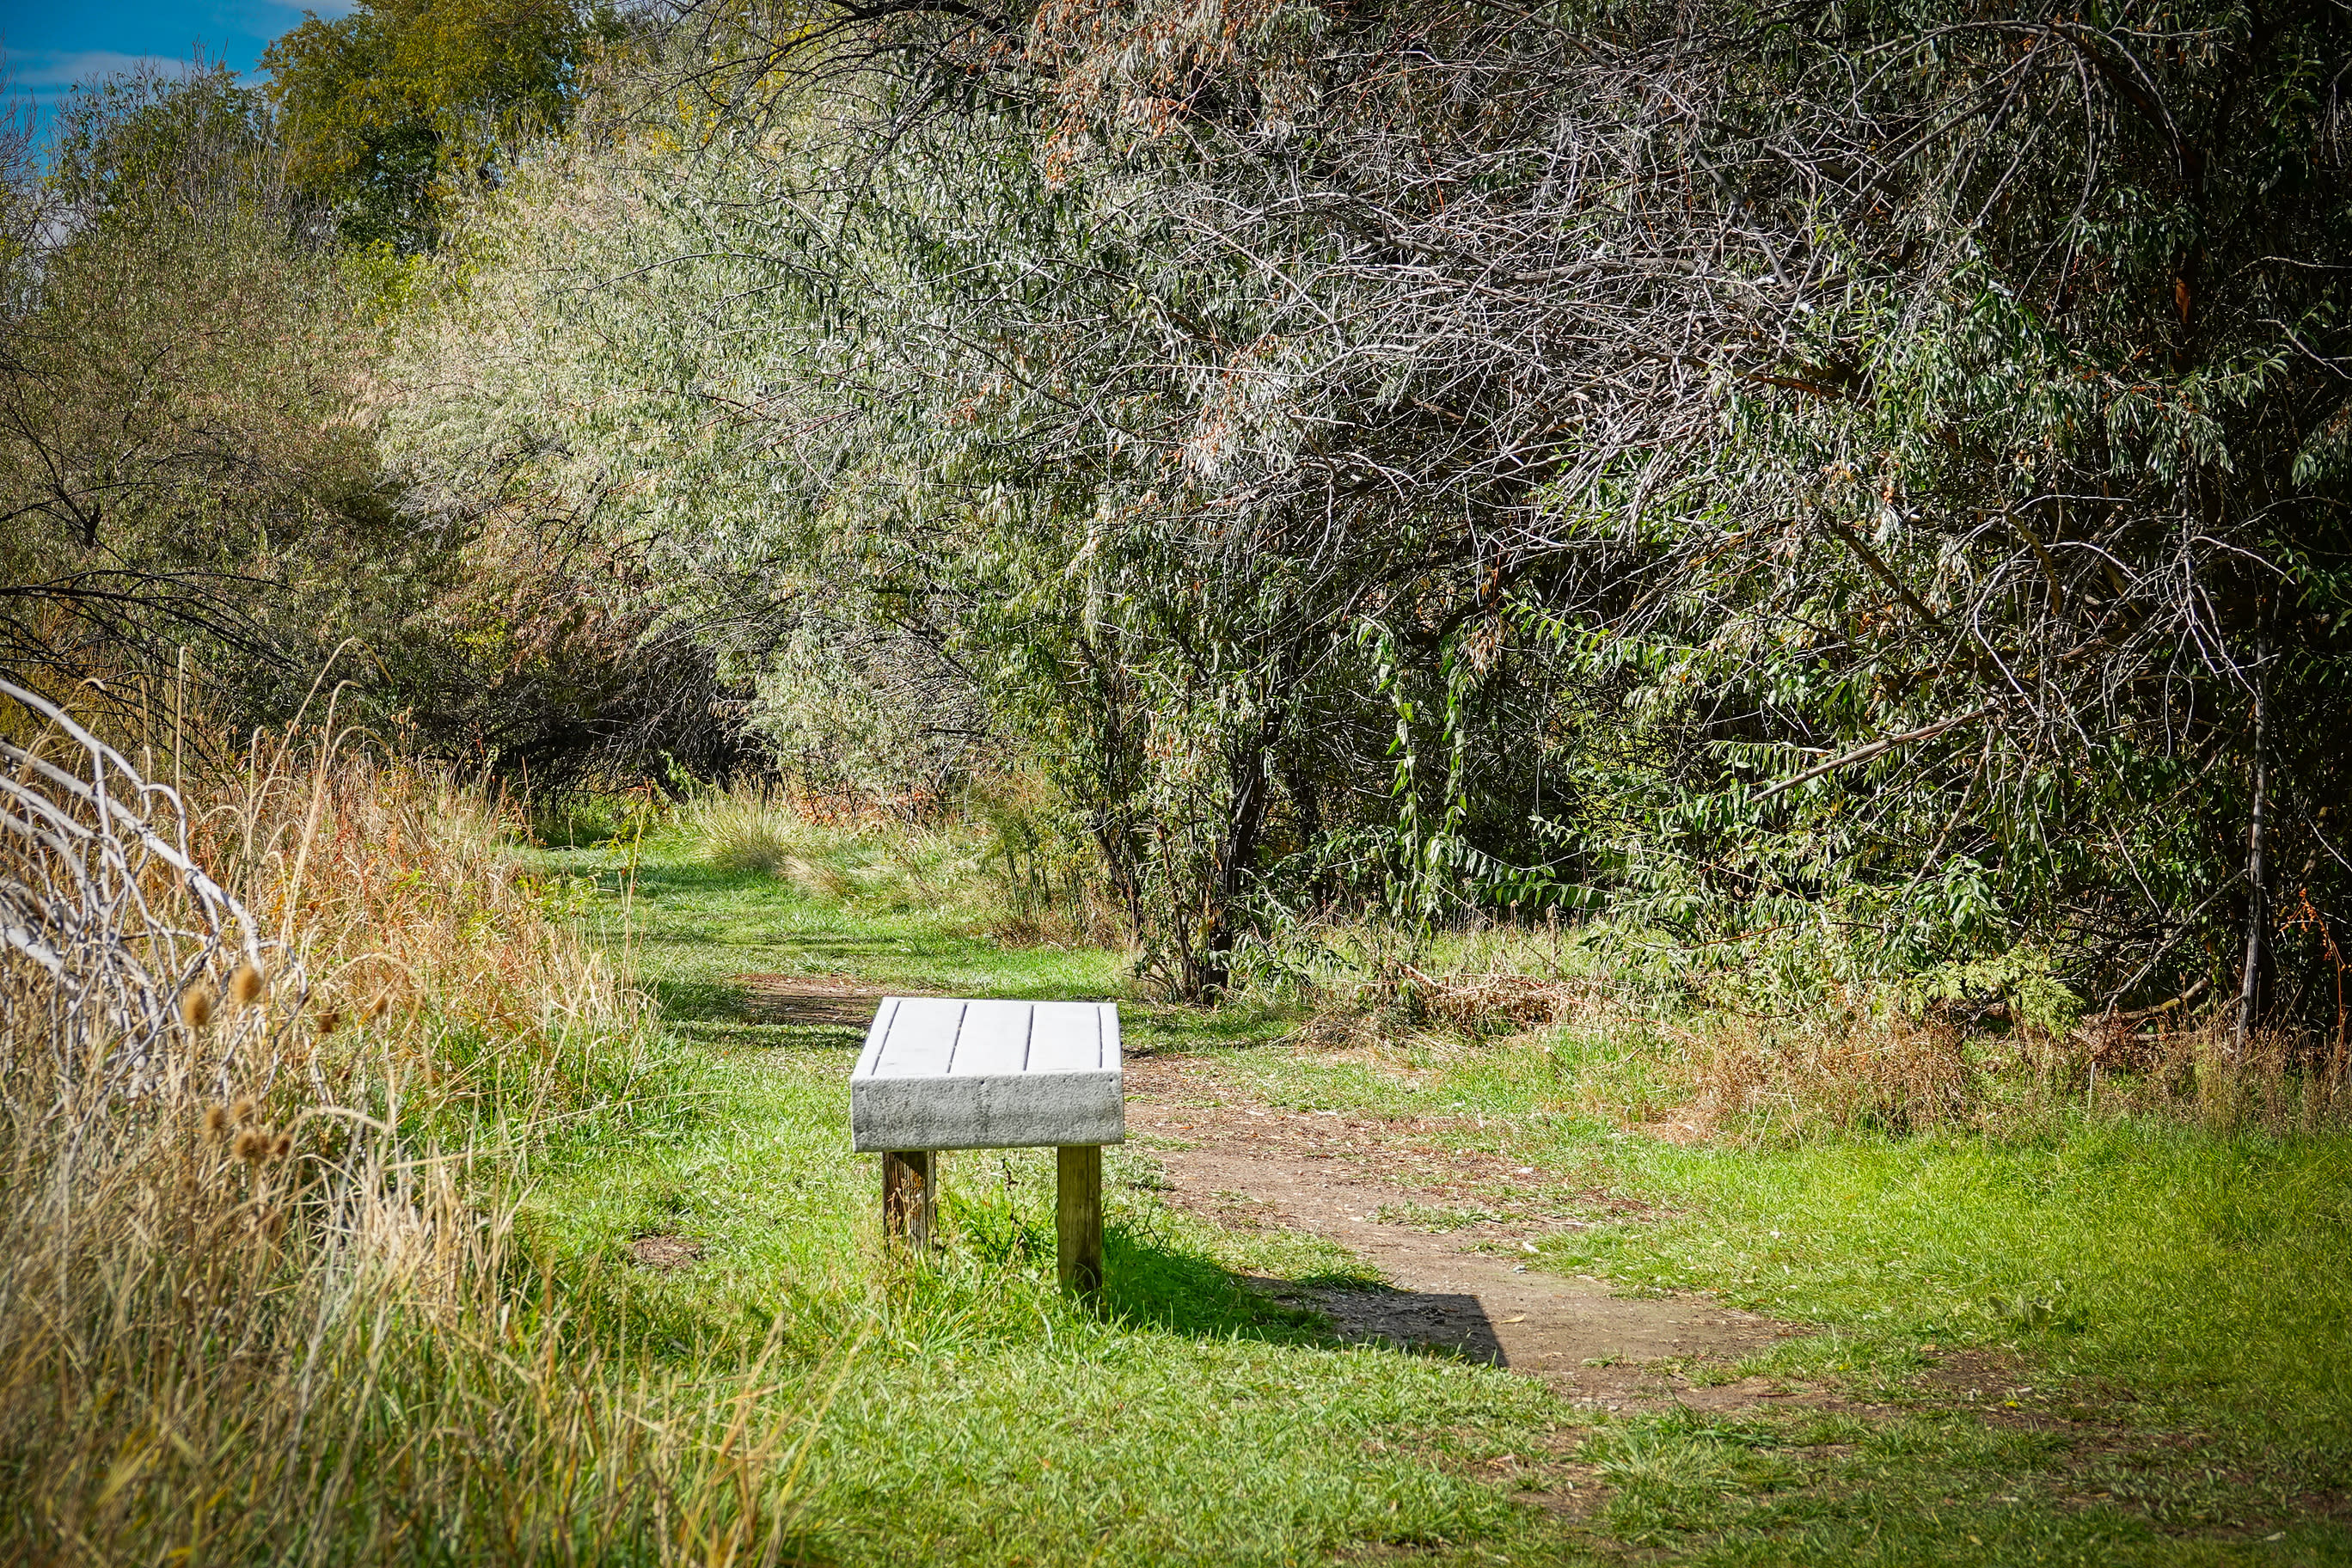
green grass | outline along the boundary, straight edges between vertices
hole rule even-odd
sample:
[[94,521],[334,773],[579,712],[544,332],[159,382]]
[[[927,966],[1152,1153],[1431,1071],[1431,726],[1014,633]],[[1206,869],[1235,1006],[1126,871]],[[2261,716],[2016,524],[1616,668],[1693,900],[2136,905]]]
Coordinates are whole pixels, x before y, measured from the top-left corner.
[[1545,1243],[1544,1264],[1561,1272],[1600,1274],[1632,1289],[1712,1289],[1737,1304],[1831,1328],[1825,1363],[1919,1371],[1921,1344],[2011,1351],[2032,1358],[2032,1405],[2095,1403],[2136,1426],[2198,1430],[2232,1462],[2330,1489],[2352,1489],[2352,1294],[2336,1282],[2352,1280],[2352,1136],[2218,1133],[2168,1121],[2043,1114],[1998,1135],[1845,1136],[1782,1147],[1676,1146],[1607,1126],[1572,1110],[1588,1074],[1609,1069],[1591,1041],[1558,1039],[1489,1047],[1401,1085],[1353,1064],[1332,1068],[1265,1052],[1249,1060],[1257,1090],[1271,1099],[1410,1114],[1475,1106],[1489,1125],[1462,1142],[1668,1207],[1659,1218],[1602,1225]]
[[[879,1252],[877,1172],[847,1150],[845,1078],[861,1030],[747,1016],[740,974],[843,973],[877,984],[1038,998],[1120,994],[1126,972],[1113,953],[999,947],[978,934],[977,894],[930,863],[918,900],[866,843],[840,849],[850,877],[719,868],[690,836],[646,845],[622,929],[623,849],[549,853],[548,867],[600,881],[593,918],[631,958],[694,1056],[689,1116],[541,1172],[523,1222],[546,1279],[587,1331],[685,1376],[725,1376],[766,1357],[771,1399],[799,1411],[809,1438],[776,1488],[811,1555],[848,1563],[1608,1562],[1637,1550],[1709,1563],[2201,1563],[2352,1561],[2352,1538],[2304,1495],[2347,1485],[2344,1280],[2352,1277],[2345,1140],[2223,1139],[2156,1125],[2052,1123],[2017,1139],[1847,1139],[1764,1150],[1673,1148],[1575,1112],[1580,1083],[1642,1066],[1568,1037],[1432,1058],[1410,1075],[1309,1058],[1282,1043],[1280,1016],[1127,1006],[1130,1049],[1192,1051],[1269,1103],[1484,1117],[1460,1142],[1508,1152],[1544,1173],[1553,1208],[1578,1210],[1598,1188],[1653,1207],[1547,1243],[1541,1265],[1641,1289],[1696,1286],[1822,1329],[1748,1368],[1832,1385],[1842,1408],[1616,1417],[1566,1407],[1532,1381],[1463,1361],[1341,1345],[1246,1282],[1355,1279],[1347,1253],[1297,1235],[1218,1230],[1160,1202],[1149,1148],[1115,1150],[1107,1170],[1108,1291],[1090,1310],[1053,1289],[1049,1158],[1038,1152],[947,1155],[941,1253],[911,1266]],[[698,1260],[666,1275],[627,1262],[631,1239],[658,1233],[698,1245]],[[1978,1370],[1978,1401],[1921,1379],[1957,1345]]]

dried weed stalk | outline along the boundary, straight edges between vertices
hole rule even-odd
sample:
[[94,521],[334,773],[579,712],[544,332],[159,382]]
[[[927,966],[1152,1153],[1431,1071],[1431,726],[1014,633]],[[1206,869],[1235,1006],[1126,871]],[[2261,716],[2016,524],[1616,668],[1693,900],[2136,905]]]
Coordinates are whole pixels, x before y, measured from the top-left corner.
[[59,706],[12,686],[0,716],[0,1465],[13,1479],[0,1506],[0,1561],[773,1561],[796,1554],[792,1453],[809,1426],[788,1401],[753,1402],[774,1379],[765,1366],[674,1386],[614,1363],[552,1295],[519,1312],[504,1281],[521,1274],[496,1174],[540,1127],[586,1110],[620,1116],[649,1064],[642,1009],[579,940],[540,916],[535,889],[511,871],[496,814],[433,780],[283,737],[180,794],[152,784]]

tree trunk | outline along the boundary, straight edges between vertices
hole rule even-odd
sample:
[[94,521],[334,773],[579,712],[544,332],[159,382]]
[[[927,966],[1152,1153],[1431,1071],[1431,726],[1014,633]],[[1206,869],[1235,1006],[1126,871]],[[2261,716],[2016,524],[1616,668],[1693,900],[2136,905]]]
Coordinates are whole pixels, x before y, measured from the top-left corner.
[[1230,982],[1230,956],[1237,937],[1232,915],[1254,861],[1265,820],[1269,779],[1263,748],[1255,748],[1233,764],[1233,794],[1227,810],[1225,830],[1217,847],[1205,895],[1201,923],[1186,962],[1188,991],[1192,1001],[1213,1001]]
[[[1285,761],[1281,776],[1295,816],[1297,840],[1302,849],[1312,849],[1321,842],[1324,827],[1320,800],[1313,781],[1295,757]],[[1334,879],[1328,868],[1318,872],[1307,893],[1319,905],[1329,903],[1335,893]]]
[[1248,742],[1227,753],[1231,788],[1223,832],[1217,846],[1203,894],[1202,921],[1184,961],[1186,988],[1192,1000],[1213,1001],[1230,984],[1230,956],[1239,935],[1231,913],[1246,889],[1265,831],[1274,782],[1268,763],[1286,725],[1286,712],[1279,707],[1263,720]]
[[2235,1049],[2242,1055],[2249,1042],[2262,1000],[2262,980],[2265,956],[2268,913],[2265,856],[2267,802],[2267,707],[2268,606],[2255,642],[2254,675],[2252,781],[2247,878],[2249,888],[2245,953],[2234,1039]]
[[1098,647],[1093,638],[1081,638],[1078,647],[1097,695],[1095,756],[1081,763],[1083,784],[1076,791],[1085,818],[1103,855],[1105,870],[1114,896],[1124,911],[1131,940],[1142,944],[1147,939],[1143,862],[1135,800],[1140,725],[1129,721],[1134,690],[1118,659],[1116,648]]

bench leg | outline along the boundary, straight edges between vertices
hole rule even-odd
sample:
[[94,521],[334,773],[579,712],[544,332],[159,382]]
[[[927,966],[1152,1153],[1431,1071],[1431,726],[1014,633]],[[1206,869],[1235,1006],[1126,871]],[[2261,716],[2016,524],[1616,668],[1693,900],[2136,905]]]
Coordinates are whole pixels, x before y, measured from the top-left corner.
[[913,1250],[926,1250],[931,1246],[936,1203],[935,1168],[937,1153],[930,1151],[886,1152],[882,1156],[883,1211],[886,1243],[902,1240]]
[[1057,1257],[1060,1283],[1066,1289],[1089,1295],[1100,1290],[1103,1279],[1101,1186],[1101,1149],[1099,1145],[1057,1147]]

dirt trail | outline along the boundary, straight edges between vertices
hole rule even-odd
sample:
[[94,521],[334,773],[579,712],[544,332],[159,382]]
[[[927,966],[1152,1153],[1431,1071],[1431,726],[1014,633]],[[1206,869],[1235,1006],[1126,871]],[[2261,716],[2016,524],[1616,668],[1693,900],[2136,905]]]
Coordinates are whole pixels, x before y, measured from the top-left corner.
[[[1304,1290],[1286,1281],[1256,1281],[1270,1296],[1327,1313],[1343,1336],[1448,1350],[1543,1379],[1566,1399],[1618,1409],[1680,1403],[1700,1408],[1731,1408],[1769,1399],[1838,1404],[1822,1388],[1753,1378],[1717,1383],[1725,1365],[1801,1330],[1695,1294],[1624,1299],[1598,1280],[1564,1278],[1528,1267],[1527,1243],[1586,1222],[1549,1210],[1560,1194],[1542,1191],[1535,1171],[1456,1143],[1475,1118],[1373,1120],[1327,1112],[1282,1112],[1256,1103],[1207,1063],[1181,1057],[1129,1058],[1129,1134],[1163,1165],[1171,1201],[1230,1227],[1283,1226],[1336,1240],[1366,1260],[1391,1289]],[[745,1014],[763,1022],[864,1026],[885,988],[850,977],[748,973],[732,977],[745,988]],[[1572,1205],[1587,1213],[1637,1211],[1639,1206],[1598,1192],[1576,1194]]]
[[[1675,1403],[1713,1409],[1797,1396],[1819,1404],[1822,1392],[1755,1378],[1713,1383],[1707,1373],[1799,1330],[1693,1293],[1654,1299],[1619,1298],[1603,1283],[1539,1272],[1521,1261],[1531,1240],[1584,1223],[1547,1211],[1533,1170],[1453,1142],[1468,1121],[1445,1118],[1385,1121],[1328,1113],[1285,1112],[1252,1103],[1203,1064],[1166,1058],[1129,1063],[1129,1134],[1165,1166],[1170,1201],[1230,1226],[1285,1226],[1338,1241],[1368,1261],[1394,1289],[1312,1290],[1265,1280],[1270,1294],[1327,1313],[1347,1337],[1443,1348],[1542,1378],[1568,1399],[1615,1408]],[[1576,1206],[1589,1211],[1629,1206],[1601,1194],[1580,1194]]]
[[814,1025],[866,1027],[874,1020],[877,1001],[886,994],[903,994],[844,974],[814,975],[758,973],[735,974],[730,978],[744,990],[740,1011],[745,1021],[761,1024]]

